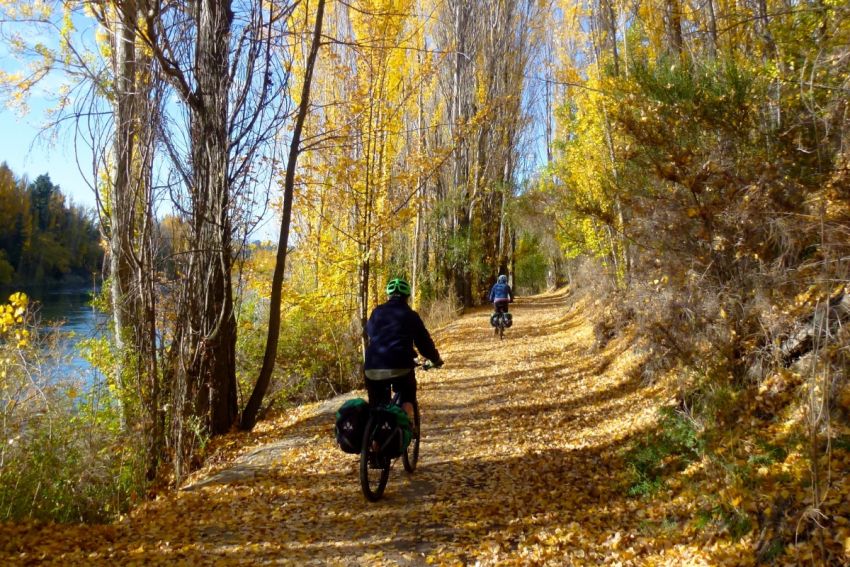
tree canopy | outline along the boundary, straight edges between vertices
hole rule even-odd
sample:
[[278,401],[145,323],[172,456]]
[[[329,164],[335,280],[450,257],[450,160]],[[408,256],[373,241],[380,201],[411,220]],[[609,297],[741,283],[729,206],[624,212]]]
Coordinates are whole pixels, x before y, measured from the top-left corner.
[[60,282],[89,284],[99,275],[102,268],[103,250],[100,244],[100,236],[94,213],[67,201],[59,186],[53,183],[48,174],[39,175],[32,183],[17,177],[3,162],[0,166],[0,285],[38,285]]

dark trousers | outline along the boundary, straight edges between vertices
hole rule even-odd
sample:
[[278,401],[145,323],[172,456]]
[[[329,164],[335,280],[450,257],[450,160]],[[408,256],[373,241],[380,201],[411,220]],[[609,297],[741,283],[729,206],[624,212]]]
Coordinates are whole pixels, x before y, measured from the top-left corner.
[[376,407],[380,405],[388,405],[391,401],[391,386],[395,392],[400,392],[400,403],[416,404],[417,385],[415,377],[415,373],[412,368],[408,374],[391,379],[381,380],[375,380],[365,379],[365,383],[368,395],[368,400],[371,407]]

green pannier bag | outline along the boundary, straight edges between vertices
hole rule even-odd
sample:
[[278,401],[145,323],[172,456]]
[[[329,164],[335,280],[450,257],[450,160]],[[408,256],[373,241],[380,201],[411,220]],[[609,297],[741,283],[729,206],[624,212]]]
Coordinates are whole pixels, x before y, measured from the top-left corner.
[[376,410],[376,422],[375,439],[378,444],[380,454],[390,458],[400,457],[409,444],[412,436],[411,424],[407,414],[404,409],[394,404],[390,404]]
[[335,417],[335,434],[338,445],[345,453],[360,453],[365,428],[369,415],[369,410],[367,401],[361,398],[357,398],[346,401],[337,411]]

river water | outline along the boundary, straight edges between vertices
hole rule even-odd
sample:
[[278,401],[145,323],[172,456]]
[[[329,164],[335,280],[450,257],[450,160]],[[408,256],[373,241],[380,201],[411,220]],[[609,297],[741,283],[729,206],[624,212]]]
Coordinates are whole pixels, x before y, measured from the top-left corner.
[[[23,286],[17,291],[24,291],[30,298],[30,306],[36,309],[37,315],[40,320],[42,332],[53,331],[58,333],[58,344],[61,358],[47,361],[51,366],[55,364],[55,372],[57,376],[91,383],[96,377],[96,373],[89,363],[80,356],[77,347],[80,340],[104,335],[107,331],[107,316],[91,307],[92,289],[83,287],[29,288]],[[0,292],[0,298],[5,302],[12,291]]]

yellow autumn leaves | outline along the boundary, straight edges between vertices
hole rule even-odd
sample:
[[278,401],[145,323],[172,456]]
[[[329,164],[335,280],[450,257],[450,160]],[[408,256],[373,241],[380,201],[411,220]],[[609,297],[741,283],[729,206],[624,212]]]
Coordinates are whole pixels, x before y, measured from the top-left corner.
[[23,327],[26,313],[29,302],[29,297],[20,291],[11,295],[7,304],[0,306],[0,337],[8,342],[14,341],[17,347],[21,348],[27,346],[29,342],[30,334],[29,330]]
[[[368,506],[359,491],[356,458],[340,452],[333,443],[333,414],[340,400],[297,407],[259,424],[255,431],[219,437],[211,443],[206,469],[197,472],[185,489],[144,504],[115,526],[0,526],[0,564],[37,561],[45,564],[390,565],[755,565],[760,534],[776,535],[773,564],[812,564],[814,539],[802,539],[795,545],[773,533],[774,518],[798,519],[789,503],[806,503],[804,454],[784,441],[792,432],[784,428],[785,413],[746,429],[770,435],[764,439],[730,438],[680,472],[668,471],[667,483],[656,497],[637,498],[626,496],[627,468],[622,452],[631,440],[656,426],[657,408],[669,401],[672,383],[645,384],[635,372],[641,362],[626,335],[595,351],[592,325],[582,316],[598,306],[587,300],[568,308],[562,297],[552,295],[536,300],[521,299],[512,307],[515,323],[504,342],[492,339],[485,310],[477,310],[433,334],[447,364],[443,370],[417,374],[423,414],[421,467],[411,476],[394,467],[384,502]],[[845,496],[850,488],[850,451],[838,441],[831,454],[834,484],[821,503],[830,523],[825,539],[835,565],[850,560],[850,507]],[[791,396],[789,374],[773,387]]]
[[16,348],[24,348],[29,345],[30,337],[30,331],[24,326],[29,300],[28,296],[20,291],[11,295],[7,303],[0,306],[0,348],[3,348],[2,357],[0,361],[0,379],[6,381],[10,360],[4,347],[9,346]]

